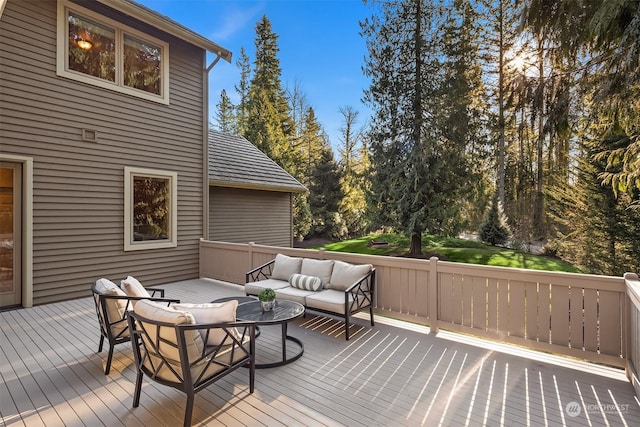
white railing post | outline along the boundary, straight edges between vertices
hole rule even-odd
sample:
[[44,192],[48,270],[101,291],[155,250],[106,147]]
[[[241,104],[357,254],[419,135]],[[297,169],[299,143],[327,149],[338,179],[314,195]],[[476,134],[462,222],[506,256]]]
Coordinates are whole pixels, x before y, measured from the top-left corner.
[[626,311],[625,324],[627,331],[624,335],[627,342],[624,347],[626,351],[626,372],[627,376],[634,388],[637,396],[640,396],[640,379],[638,371],[640,367],[640,280],[637,274],[633,273],[625,273],[624,276],[626,287],[627,302],[629,306]]

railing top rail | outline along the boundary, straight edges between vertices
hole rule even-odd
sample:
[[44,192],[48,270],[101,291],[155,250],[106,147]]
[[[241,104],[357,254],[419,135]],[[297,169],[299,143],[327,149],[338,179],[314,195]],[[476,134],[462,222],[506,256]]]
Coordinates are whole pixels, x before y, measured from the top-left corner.
[[627,294],[634,305],[636,309],[640,310],[640,279],[637,274],[633,273],[625,273],[624,277],[626,284]]

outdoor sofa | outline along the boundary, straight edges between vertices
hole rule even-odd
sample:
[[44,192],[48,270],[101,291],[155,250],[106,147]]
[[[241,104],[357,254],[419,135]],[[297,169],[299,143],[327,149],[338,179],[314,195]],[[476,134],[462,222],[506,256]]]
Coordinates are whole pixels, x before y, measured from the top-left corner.
[[322,260],[298,257],[291,257],[278,253],[274,259],[246,273],[245,294],[257,296],[263,289],[270,288],[276,291],[276,299],[295,301],[303,305],[306,309],[342,317],[345,323],[345,337],[348,341],[350,337],[350,319],[355,313],[368,309],[370,314],[370,324],[374,326],[373,310],[375,285],[375,268],[370,264],[364,264],[356,265],[337,260]]

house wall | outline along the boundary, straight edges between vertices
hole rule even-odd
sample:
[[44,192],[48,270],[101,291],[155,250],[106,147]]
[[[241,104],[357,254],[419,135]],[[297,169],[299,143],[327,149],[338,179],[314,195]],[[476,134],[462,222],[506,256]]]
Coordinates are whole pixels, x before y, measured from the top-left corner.
[[[85,296],[96,278],[107,277],[117,282],[127,275],[134,275],[146,285],[198,277],[198,242],[203,233],[203,198],[205,194],[203,175],[204,112],[203,73],[205,55],[203,50],[93,2],[82,2],[85,6],[170,44],[170,106],[145,100],[56,76],[56,0],[9,0],[1,18],[0,37],[0,154],[33,158],[33,303],[37,304]],[[124,252],[124,166],[150,168],[178,172],[178,247],[174,248]],[[97,142],[82,141],[82,129],[97,130]]]
[[209,190],[209,239],[234,243],[244,243],[253,242],[266,245],[288,247],[292,246],[291,213],[291,194],[282,192],[216,187],[212,186]]

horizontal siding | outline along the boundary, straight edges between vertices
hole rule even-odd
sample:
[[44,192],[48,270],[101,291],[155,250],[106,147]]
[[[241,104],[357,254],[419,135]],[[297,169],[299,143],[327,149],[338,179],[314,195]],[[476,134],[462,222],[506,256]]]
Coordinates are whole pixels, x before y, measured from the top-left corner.
[[290,193],[275,192],[219,187],[210,187],[209,214],[209,232],[210,240],[224,241],[235,243],[244,243],[253,242],[266,245],[290,247],[292,242],[291,231],[291,220]]
[[[83,3],[111,18],[170,43],[170,105],[164,105],[56,76],[56,2],[52,0],[9,0],[3,13],[0,34],[0,99],[2,105],[2,123],[0,137],[3,153],[33,157],[34,161],[34,272],[34,304],[87,296],[91,281],[104,276],[117,281],[129,274],[137,276],[146,286],[198,277],[198,242],[203,233],[202,207],[203,203],[203,51],[96,3]],[[160,169],[178,172],[178,247],[174,249],[124,252],[124,166]],[[82,129],[97,130],[98,143],[81,141]],[[33,39],[33,43],[23,44],[25,38]]]

